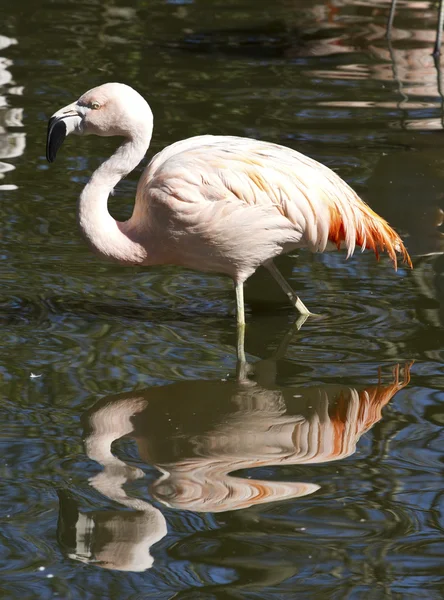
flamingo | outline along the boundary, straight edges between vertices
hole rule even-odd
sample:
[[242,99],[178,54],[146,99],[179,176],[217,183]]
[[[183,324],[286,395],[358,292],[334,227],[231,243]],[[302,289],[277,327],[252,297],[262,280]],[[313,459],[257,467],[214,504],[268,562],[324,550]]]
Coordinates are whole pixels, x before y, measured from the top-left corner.
[[[433,53],[432,53],[435,58],[439,57],[441,51],[442,35],[444,20],[444,0],[440,0],[437,27],[435,43]],[[387,25],[387,37],[389,40],[391,39],[393,22],[394,18],[397,0],[392,0]]]
[[66,136],[72,133],[123,137],[124,141],[110,158],[100,165],[82,191],[77,206],[78,223],[86,241],[99,256],[127,265],[178,265],[186,268],[229,275],[235,283],[238,333],[238,356],[244,361],[243,345],[245,321],[243,283],[262,265],[268,270],[304,320],[311,314],[274,264],[273,259],[296,248],[307,248],[314,252],[346,247],[348,258],[358,246],[388,253],[396,268],[398,251],[410,267],[411,261],[402,240],[387,222],[370,209],[340,177],[327,167],[292,149],[263,141],[239,137],[203,135],[176,142],[154,156],[139,178],[133,214],[126,222],[118,222],[108,213],[107,200],[114,187],[141,162],[149,146],[153,128],[153,114],[146,100],[131,87],[120,83],[107,83],[87,91],[76,101],[55,112],[48,122],[46,158],[52,163]]

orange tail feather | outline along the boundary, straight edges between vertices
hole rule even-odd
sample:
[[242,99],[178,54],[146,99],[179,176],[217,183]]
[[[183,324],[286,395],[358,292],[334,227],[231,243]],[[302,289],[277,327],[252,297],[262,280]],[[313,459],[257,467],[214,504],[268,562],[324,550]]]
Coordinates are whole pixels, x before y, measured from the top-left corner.
[[[356,235],[355,236],[355,244],[363,248],[373,250],[379,260],[379,252],[387,252],[394,264],[395,271],[397,268],[397,253],[401,254],[404,263],[413,268],[411,259],[400,237],[388,223],[363,202],[359,199],[359,222],[355,224]],[[344,219],[336,206],[330,208],[330,226],[328,239],[340,249],[341,245],[346,239],[346,232],[344,224]]]

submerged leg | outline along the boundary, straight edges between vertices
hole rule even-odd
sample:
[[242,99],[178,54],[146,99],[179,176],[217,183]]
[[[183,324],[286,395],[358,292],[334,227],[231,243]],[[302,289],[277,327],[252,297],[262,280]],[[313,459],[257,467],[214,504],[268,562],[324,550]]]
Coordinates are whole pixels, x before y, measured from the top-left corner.
[[271,260],[263,264],[264,265],[287,296],[294,307],[300,312],[301,316],[305,317],[304,322],[308,316],[316,316],[310,312],[297,295],[288,283],[272,261]]
[[438,19],[437,33],[435,45],[433,53],[433,56],[438,57],[441,52],[441,48],[443,28],[444,22],[444,0],[440,0],[439,14]]
[[387,26],[387,30],[386,35],[388,39],[391,39],[391,35],[393,22],[395,13],[395,9],[397,0],[392,0]]
[[244,347],[245,331],[245,326],[238,325],[237,330],[237,356],[236,373],[237,381],[240,383],[244,383],[249,381],[248,376],[251,370],[251,366],[249,364],[246,360]]

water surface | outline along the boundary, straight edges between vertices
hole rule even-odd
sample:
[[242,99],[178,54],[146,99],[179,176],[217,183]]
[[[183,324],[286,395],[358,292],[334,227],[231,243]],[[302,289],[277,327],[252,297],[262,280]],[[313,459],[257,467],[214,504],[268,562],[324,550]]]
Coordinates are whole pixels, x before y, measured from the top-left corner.
[[[209,1],[0,1],[0,203],[1,221],[0,360],[2,441],[0,589],[1,598],[263,598],[441,598],[443,587],[443,395],[444,303],[443,214],[444,155],[442,74],[431,58],[437,12],[432,2],[398,2],[392,46],[383,38],[389,2],[341,0]],[[246,352],[252,368],[248,380],[236,381],[234,294],[228,279],[173,268],[129,269],[102,263],[87,250],[75,226],[75,200],[92,170],[115,149],[115,139],[68,139],[50,169],[44,155],[47,118],[92,86],[112,80],[131,84],[149,100],[155,116],[155,131],[148,158],[169,143],[188,136],[209,133],[252,136],[296,148],[333,168],[402,234],[416,268],[394,272],[385,256],[378,262],[368,253],[345,260],[343,253],[313,256],[305,252],[283,259],[282,268],[311,311],[323,314],[322,321],[307,321],[299,332],[293,327],[295,315],[264,272],[248,283]],[[142,165],[119,185],[109,205],[118,219],[129,217]]]

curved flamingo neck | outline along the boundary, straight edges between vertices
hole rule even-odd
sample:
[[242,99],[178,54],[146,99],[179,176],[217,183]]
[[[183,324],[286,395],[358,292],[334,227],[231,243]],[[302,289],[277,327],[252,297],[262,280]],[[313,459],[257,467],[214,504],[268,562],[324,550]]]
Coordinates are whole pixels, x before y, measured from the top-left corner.
[[105,258],[117,261],[124,264],[140,264],[147,259],[148,249],[138,240],[137,229],[131,226],[130,220],[125,222],[118,222],[110,214],[108,210],[108,199],[110,194],[119,181],[134,169],[144,157],[151,139],[152,126],[146,126],[144,130],[126,139],[116,152],[97,169],[81,193],[78,203],[77,218],[82,233],[89,244],[96,253]]

